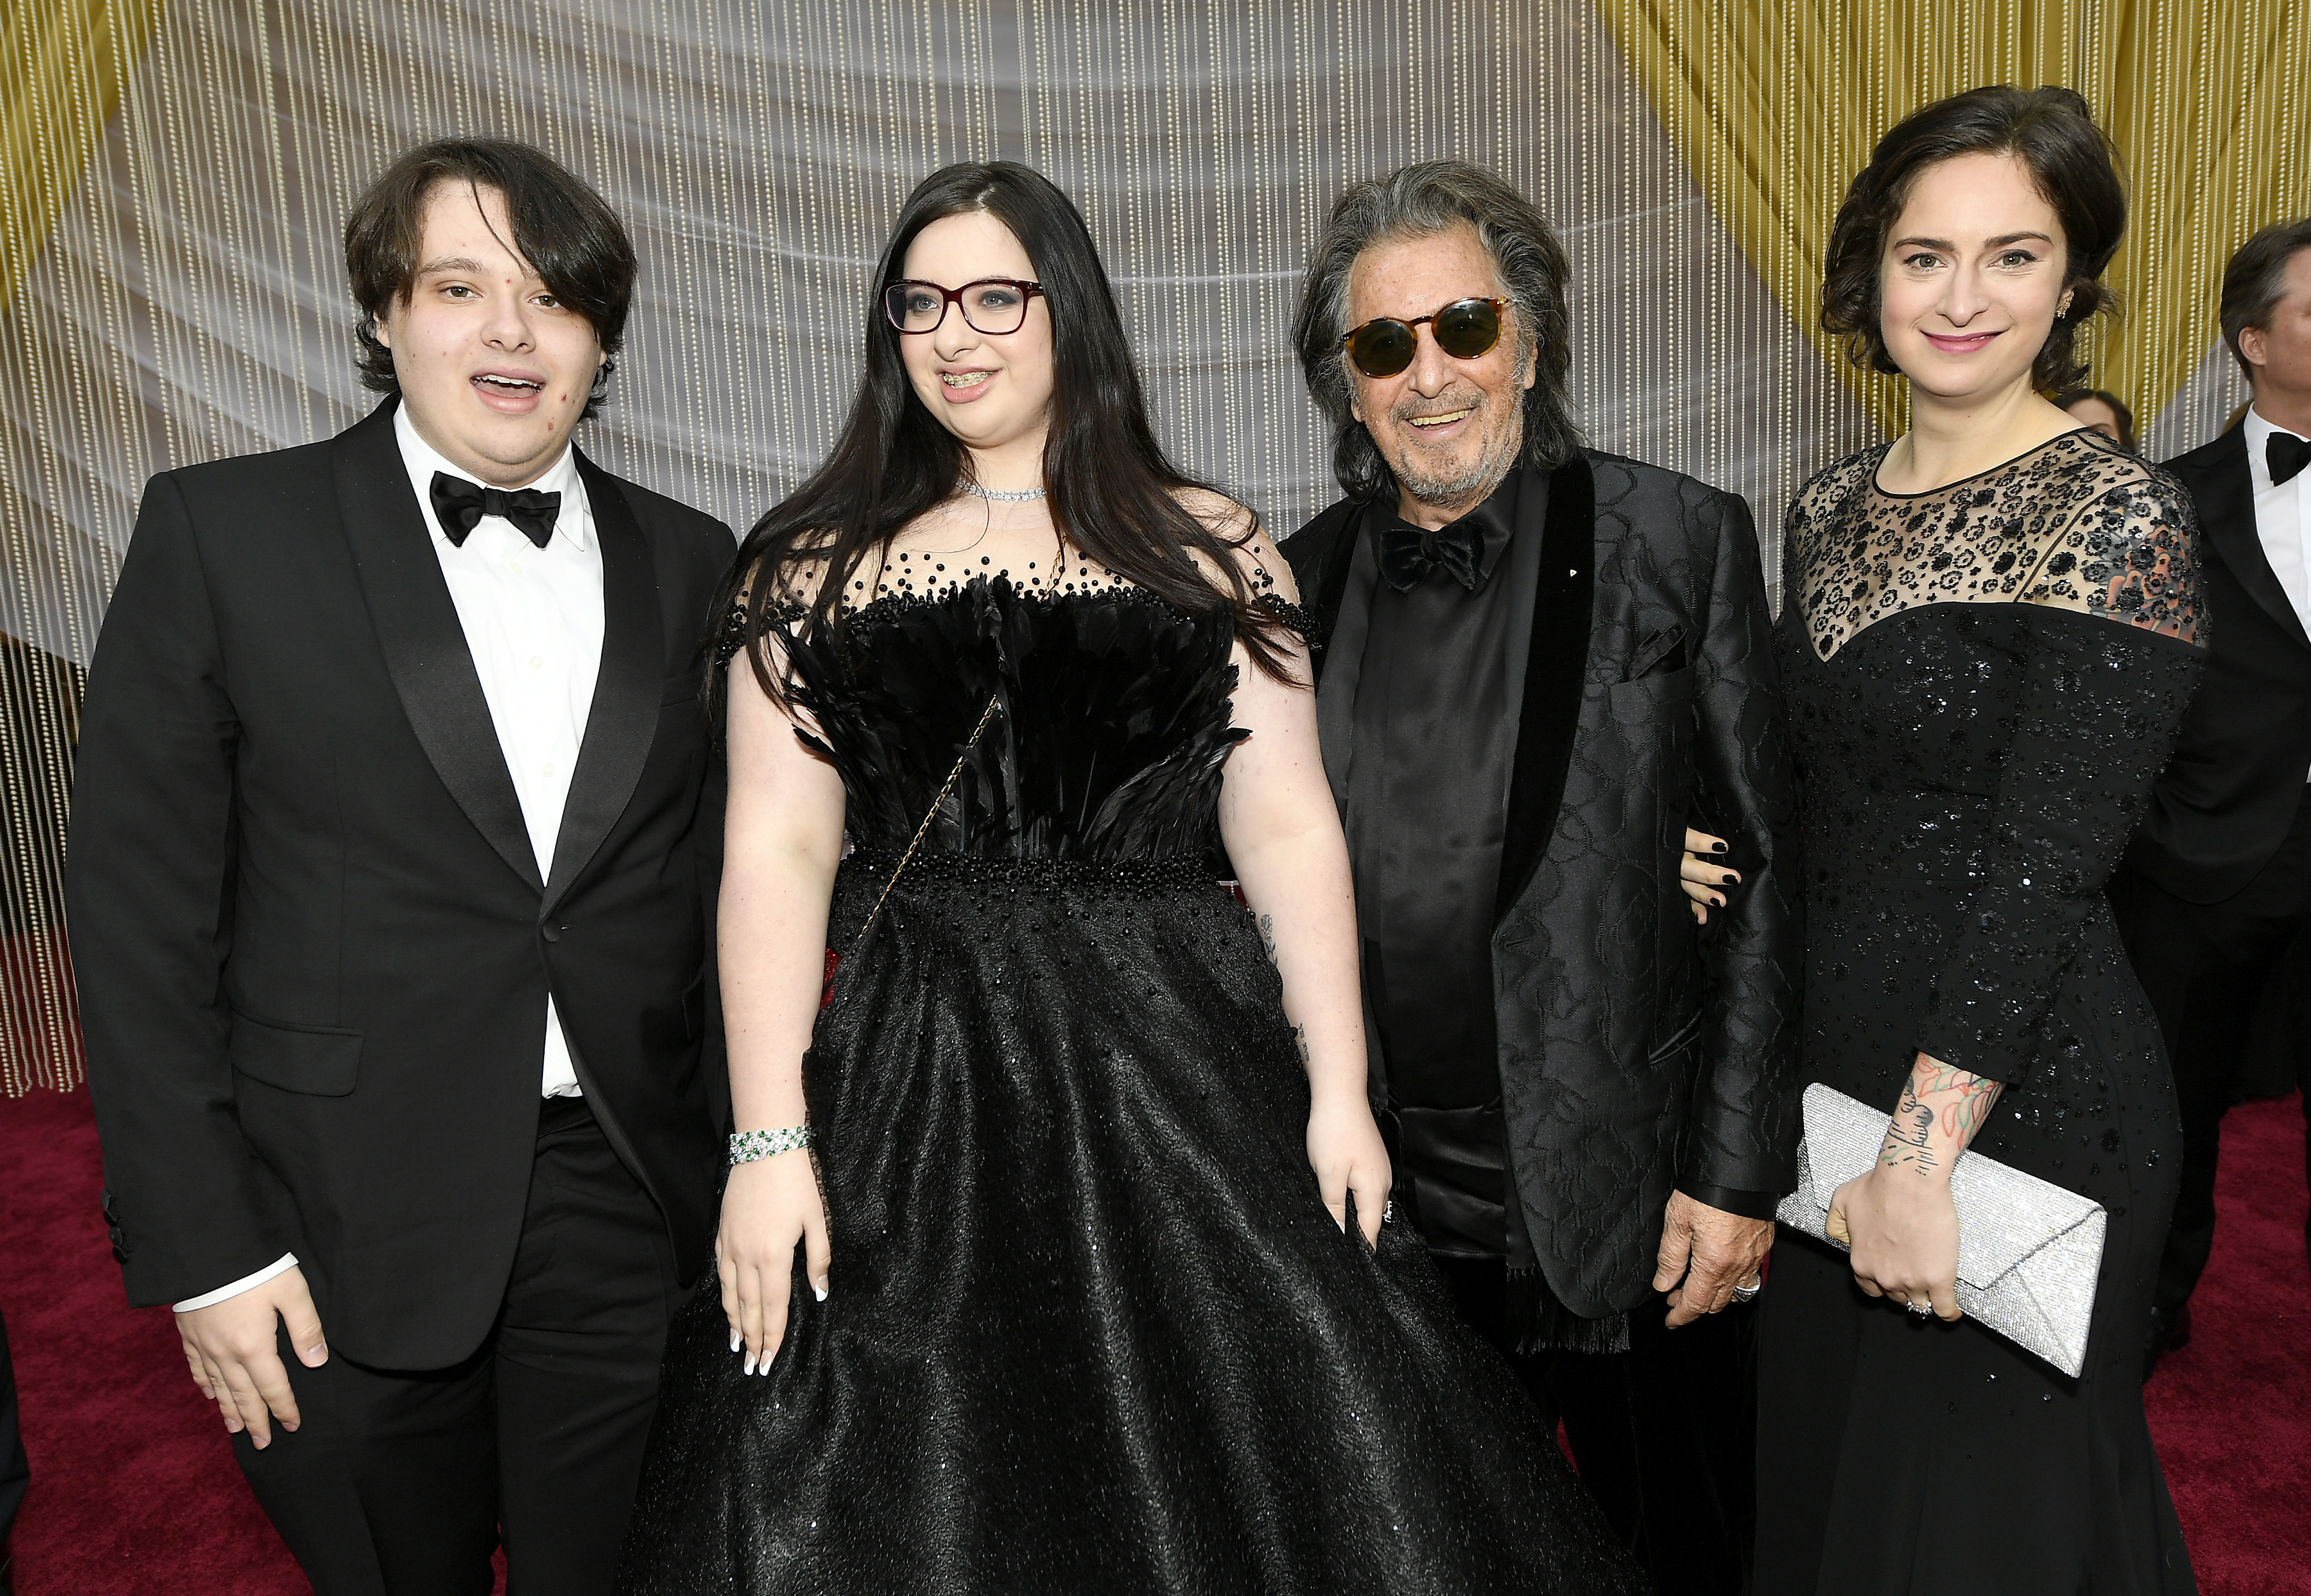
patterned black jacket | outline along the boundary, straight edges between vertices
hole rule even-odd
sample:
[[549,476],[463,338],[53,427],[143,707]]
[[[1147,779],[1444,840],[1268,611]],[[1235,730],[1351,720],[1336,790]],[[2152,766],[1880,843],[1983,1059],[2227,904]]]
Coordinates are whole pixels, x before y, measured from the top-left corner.
[[[1593,1317],[1634,1307],[1649,1294],[1668,1194],[1677,1186],[1705,1202],[1752,1211],[1793,1188],[1798,1128],[1796,1055],[1802,959],[1795,798],[1755,530],[1746,503],[1682,475],[1585,450],[1549,475],[1543,560],[1513,777],[1492,949],[1504,1113],[1524,1217],[1551,1290],[1574,1312]],[[1318,516],[1283,545],[1305,605],[1326,630],[1339,612],[1363,507],[1345,501]],[[1727,837],[1743,883],[1704,931],[1694,924],[1678,876],[1687,822]]]

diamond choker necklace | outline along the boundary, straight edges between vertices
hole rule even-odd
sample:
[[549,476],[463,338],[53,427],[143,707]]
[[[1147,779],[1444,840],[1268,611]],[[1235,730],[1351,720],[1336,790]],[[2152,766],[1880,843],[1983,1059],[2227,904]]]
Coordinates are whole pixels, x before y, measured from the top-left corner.
[[1044,497],[1047,490],[1041,486],[1027,490],[1013,492],[988,489],[966,479],[962,484],[964,490],[971,494],[984,500],[1009,502],[1032,501]]

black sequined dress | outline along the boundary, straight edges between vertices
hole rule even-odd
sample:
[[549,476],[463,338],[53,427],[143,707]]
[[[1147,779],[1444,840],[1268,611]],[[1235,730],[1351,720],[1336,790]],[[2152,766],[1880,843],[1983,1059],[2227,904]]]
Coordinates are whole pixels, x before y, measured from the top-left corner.
[[1808,928],[1803,1074],[1891,1112],[1918,1051],[2006,1085],[1974,1149],[2104,1203],[2110,1217],[2084,1374],[2073,1381],[1975,1322],[1921,1320],[1858,1292],[1844,1253],[1785,1234],[1762,1301],[1757,1590],[1788,1596],[2087,1592],[2169,1596],[2196,1588],[2144,1417],[2140,1388],[2150,1293],[2175,1190],[2180,1127],[2158,1026],[2122,947],[2102,891],[2167,755],[2202,665],[2192,518],[2180,486],[2095,432],[2070,432],[1986,474],[1921,495],[1891,495],[1875,485],[1882,447],[1842,461],[1808,484],[1789,515],[1777,642],[1801,788]]
[[1390,1222],[1375,1254],[1332,1225],[1306,1161],[1307,1084],[1256,927],[1207,867],[1223,766],[1234,744],[1230,615],[1185,615],[1128,587],[1033,597],[984,578],[935,596],[882,597],[849,615],[842,639],[793,638],[789,657],[847,793],[853,851],[838,874],[832,919],[839,938],[862,922],[993,693],[1000,706],[862,952],[842,966],[804,1071],[833,1246],[830,1299],[815,1304],[797,1265],[794,1320],[768,1377],[743,1376],[711,1277],[676,1322],[620,1587],[626,1592],[1064,1596],[1635,1592],[1643,1586],[1504,1365],[1458,1324],[1417,1240]]

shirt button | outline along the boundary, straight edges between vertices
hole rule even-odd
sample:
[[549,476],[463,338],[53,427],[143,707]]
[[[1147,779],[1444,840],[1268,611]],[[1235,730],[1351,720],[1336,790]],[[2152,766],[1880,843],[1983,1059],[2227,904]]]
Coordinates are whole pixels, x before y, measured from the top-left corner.
[[531,669],[536,670],[542,669],[544,663],[541,657],[532,656],[529,659],[528,663]]
[[508,560],[507,568],[510,573],[518,575],[521,573],[523,568],[521,563],[518,560]]
[[551,762],[545,762],[540,765],[541,774],[545,778],[550,779],[555,774],[555,765]]

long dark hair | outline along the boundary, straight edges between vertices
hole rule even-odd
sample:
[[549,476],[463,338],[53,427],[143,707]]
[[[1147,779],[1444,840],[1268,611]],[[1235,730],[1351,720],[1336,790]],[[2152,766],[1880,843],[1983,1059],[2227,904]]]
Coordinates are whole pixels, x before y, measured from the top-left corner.
[[[1258,667],[1282,680],[1288,677],[1276,617],[1258,604],[1237,561],[1238,549],[1179,503],[1177,492],[1209,489],[1173,467],[1156,440],[1110,283],[1081,215],[1064,194],[1039,173],[1017,162],[959,162],[931,174],[904,201],[865,301],[864,373],[842,435],[822,467],[792,495],[765,514],[746,536],[716,611],[721,635],[740,625],[757,680],[774,699],[782,697],[760,640],[779,604],[779,573],[802,559],[824,562],[807,625],[831,636],[835,606],[858,569],[911,522],[953,495],[971,470],[969,450],[919,402],[903,366],[899,335],[879,310],[884,288],[902,278],[908,248],[925,226],[952,214],[985,211],[1007,226],[1031,257],[1051,321],[1055,382],[1042,469],[1055,528],[1068,543],[1103,566],[1186,612],[1232,606],[1238,632]],[[1209,559],[1229,585],[1224,594],[1199,567],[1195,554]]]

